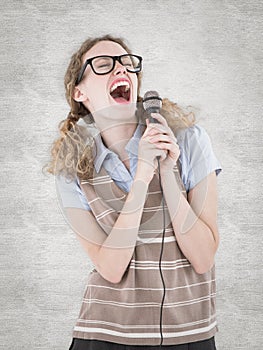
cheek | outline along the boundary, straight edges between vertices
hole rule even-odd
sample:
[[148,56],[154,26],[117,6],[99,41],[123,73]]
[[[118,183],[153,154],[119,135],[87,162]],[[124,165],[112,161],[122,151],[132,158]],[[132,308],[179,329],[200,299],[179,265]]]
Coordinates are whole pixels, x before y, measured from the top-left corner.
[[103,84],[98,84],[94,83],[94,85],[90,85],[88,90],[87,88],[87,96],[86,105],[91,113],[93,113],[108,107],[109,102],[109,98],[107,90]]
[[133,90],[133,97],[135,101],[137,100],[138,88],[138,80],[136,76],[134,79],[134,76],[132,80]]
[[100,83],[96,81],[92,82],[90,82],[89,85],[86,90],[87,97],[90,102],[94,104],[98,104],[99,103],[107,97],[107,93],[106,84]]

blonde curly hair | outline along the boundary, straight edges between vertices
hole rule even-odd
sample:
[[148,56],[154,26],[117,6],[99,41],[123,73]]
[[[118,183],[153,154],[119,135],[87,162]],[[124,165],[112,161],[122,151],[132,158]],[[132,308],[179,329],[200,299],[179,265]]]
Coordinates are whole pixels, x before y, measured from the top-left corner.
[[[92,124],[94,121],[90,111],[80,102],[74,101],[74,90],[79,72],[83,64],[83,56],[88,51],[96,44],[101,41],[112,41],[119,44],[125,49],[127,53],[132,53],[122,38],[114,37],[110,35],[106,35],[100,37],[87,39],[81,46],[77,52],[72,55],[71,59],[64,78],[65,94],[68,103],[70,107],[70,111],[66,119],[62,120],[58,126],[60,134],[59,138],[54,141],[51,150],[51,161],[44,167],[49,174],[65,176],[68,179],[73,180],[76,176],[82,179],[92,178],[94,169],[93,162],[94,155],[93,151],[94,145],[94,138],[87,128],[76,123],[82,118],[88,124]],[[186,112],[175,103],[164,97],[162,104],[162,108],[160,112],[166,119],[169,125],[174,132],[179,128],[184,128],[192,126],[195,122],[195,117],[193,112]],[[140,95],[140,91],[142,76],[142,72],[136,73],[138,79],[137,102],[137,109],[136,114],[141,123],[145,124],[145,120],[148,116],[142,106],[142,98]]]

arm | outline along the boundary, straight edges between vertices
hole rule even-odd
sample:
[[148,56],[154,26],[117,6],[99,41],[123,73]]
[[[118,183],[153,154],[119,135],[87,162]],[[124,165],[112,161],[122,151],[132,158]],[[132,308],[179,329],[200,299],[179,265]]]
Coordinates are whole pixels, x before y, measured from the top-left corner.
[[118,283],[121,279],[129,263],[133,253],[136,242],[139,227],[148,186],[142,181],[135,179],[127,198],[121,213],[116,221],[108,237],[99,225],[91,212],[75,208],[66,208],[67,216],[79,240],[95,266],[98,272],[107,280],[113,283]]
[[172,224],[178,244],[186,257],[190,261],[196,272],[202,274],[209,270],[214,265],[214,258],[219,242],[219,237],[217,225],[217,200],[216,177],[215,172],[210,174],[193,188],[188,194],[188,200],[183,196],[177,183],[173,171],[165,174],[162,182],[163,186],[164,194],[172,222]]
[[147,128],[139,143],[138,160],[137,170],[132,187],[127,197],[122,210],[117,219],[109,235],[106,234],[99,225],[91,212],[75,208],[66,208],[66,213],[73,230],[77,233],[78,238],[94,264],[98,272],[107,280],[113,283],[119,283],[129,263],[134,251],[147,192],[148,186],[153,176],[156,166],[156,156],[165,157],[165,152],[158,149],[148,142],[147,134],[148,130]]
[[188,192],[188,200],[182,195],[173,172],[173,168],[179,156],[180,152],[175,136],[167,124],[166,120],[160,114],[154,114],[154,118],[158,120],[160,124],[154,124],[149,132],[152,136],[150,140],[156,147],[167,152],[167,156],[161,163],[161,175],[165,199],[167,204],[173,228],[180,248],[192,265],[197,273],[204,273],[210,269],[214,262],[214,258],[219,242],[219,237],[217,225],[217,198],[216,175],[213,171]]

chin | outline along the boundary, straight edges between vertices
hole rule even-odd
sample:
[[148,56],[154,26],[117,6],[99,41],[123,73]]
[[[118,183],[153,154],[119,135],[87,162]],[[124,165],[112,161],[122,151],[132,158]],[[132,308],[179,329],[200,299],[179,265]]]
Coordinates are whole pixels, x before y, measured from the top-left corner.
[[113,106],[112,112],[113,112],[111,117],[115,120],[122,120],[123,122],[128,121],[134,121],[136,109],[137,107],[137,103],[131,102],[128,103],[116,104]]
[[113,124],[128,123],[133,123],[137,121],[135,114],[137,107],[137,102],[131,102],[127,103],[112,103],[108,106],[95,111],[92,114],[96,123],[100,128],[101,130],[101,127],[106,128],[113,126]]

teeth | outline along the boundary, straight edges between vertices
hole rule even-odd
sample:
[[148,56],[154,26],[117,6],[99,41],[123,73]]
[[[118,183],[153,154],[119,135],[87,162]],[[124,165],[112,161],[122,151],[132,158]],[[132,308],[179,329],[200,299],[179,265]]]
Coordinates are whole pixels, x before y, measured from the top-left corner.
[[111,93],[120,86],[125,86],[125,92],[127,92],[128,91],[130,87],[129,82],[125,81],[120,81],[116,83],[111,87],[110,92]]

